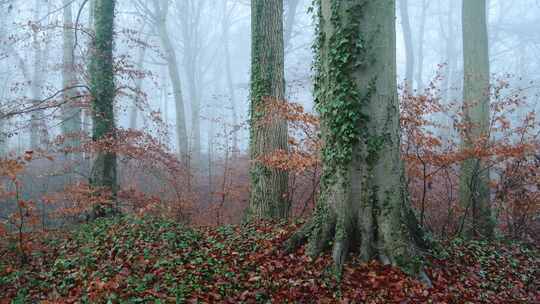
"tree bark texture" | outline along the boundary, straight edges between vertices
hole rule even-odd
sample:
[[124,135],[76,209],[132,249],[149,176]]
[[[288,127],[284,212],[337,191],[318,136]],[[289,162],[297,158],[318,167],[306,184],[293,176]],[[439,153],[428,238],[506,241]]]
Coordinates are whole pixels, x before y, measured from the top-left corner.
[[261,122],[268,114],[265,103],[272,101],[284,102],[285,89],[284,74],[283,7],[283,0],[252,0],[251,5],[252,42],[251,83],[251,98],[250,113],[251,117],[250,142],[250,154],[252,162],[250,173],[251,188],[248,218],[284,218],[288,216],[290,207],[287,195],[288,181],[288,172],[267,167],[257,161],[261,156],[268,155],[278,150],[287,151],[288,134],[286,121],[276,115],[272,117],[270,124]]
[[[462,142],[464,148],[468,149],[479,143],[479,139],[489,140],[490,110],[490,98],[489,79],[490,75],[488,41],[486,4],[486,0],[469,0],[463,2],[462,20],[463,26],[464,93],[463,100],[464,119],[468,126],[465,131]],[[491,217],[490,207],[489,170],[480,158],[470,158],[462,162],[460,180],[460,199],[462,206],[465,210],[463,221],[467,233],[489,237],[493,234],[494,223]]]
[[345,259],[350,252],[357,252],[363,260],[378,259],[385,263],[395,265],[411,273],[418,273],[419,267],[415,245],[422,245],[422,233],[408,200],[404,176],[404,167],[400,157],[399,113],[396,79],[396,61],[395,0],[368,1],[364,0],[320,0],[318,10],[318,30],[315,85],[315,94],[317,109],[320,114],[324,145],[322,153],[323,171],[321,182],[321,192],[313,218],[289,240],[286,246],[290,250],[308,240],[307,252],[315,257],[332,244],[332,254],[336,271],[340,273]]
[[[113,67],[114,15],[115,0],[97,0],[95,4],[94,20],[95,32],[94,45],[92,54],[90,70],[92,102],[93,129],[92,138],[95,142],[109,138],[114,138],[115,134],[114,104],[115,94],[115,87]],[[117,189],[117,174],[116,153],[111,151],[98,150],[92,169],[90,184],[94,187],[98,187],[110,190],[114,194]]]

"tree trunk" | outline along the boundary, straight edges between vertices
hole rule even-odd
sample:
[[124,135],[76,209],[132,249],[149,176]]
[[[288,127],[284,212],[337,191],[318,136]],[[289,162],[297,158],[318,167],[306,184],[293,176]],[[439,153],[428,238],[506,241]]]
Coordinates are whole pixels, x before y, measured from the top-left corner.
[[420,23],[419,27],[418,50],[418,63],[416,69],[416,81],[417,89],[420,93],[424,88],[423,78],[424,64],[424,43],[426,18],[428,5],[427,0],[422,0],[422,11]]
[[[114,100],[115,96],[115,88],[113,66],[114,18],[115,0],[97,0],[95,4],[94,20],[95,30],[94,46],[92,54],[90,70],[90,85],[92,96],[93,140],[97,141],[115,138]],[[113,197],[117,190],[117,174],[116,153],[113,151],[105,151],[100,149],[97,153],[92,169],[90,183],[94,187],[98,187],[112,192]],[[112,211],[98,207],[95,211],[95,216],[102,216]]]
[[200,97],[198,85],[198,74],[196,69],[197,59],[194,51],[189,45],[185,47],[185,59],[184,63],[186,74],[190,100],[191,118],[191,122],[190,161],[190,166],[195,169],[199,169],[201,164],[201,137],[200,114]]
[[175,51],[169,36],[167,28],[168,0],[154,0],[153,3],[158,20],[157,21],[157,28],[160,40],[166,59],[175,101],[176,117],[176,122],[177,144],[181,159],[185,162],[188,160],[189,153],[188,148],[188,139],[186,127],[184,104],[180,75],[178,68],[178,63]]
[[[93,124],[92,120],[92,116],[91,109],[84,107],[82,110],[82,118],[81,122],[82,126],[82,131],[85,135],[91,133],[91,129]],[[89,0],[88,28],[92,31],[90,32],[95,32],[94,17],[95,10],[96,0]],[[86,159],[85,155],[87,151],[83,152],[83,158]],[[90,44],[94,43],[91,39]]]
[[[484,145],[480,140],[488,141],[490,118],[489,108],[490,104],[489,79],[490,75],[488,41],[486,4],[486,0],[463,1],[462,21],[463,25],[464,75],[464,118],[468,126],[464,135],[462,143],[465,149],[472,148],[477,144]],[[466,211],[463,221],[467,233],[488,237],[493,235],[494,225],[490,209],[489,170],[480,158],[470,158],[462,162],[460,180],[460,199],[462,206]]]
[[[141,101],[142,87],[143,80],[141,76],[135,80],[135,97],[130,112],[129,125],[130,129],[136,129],[137,127],[138,112],[138,107]],[[143,46],[139,51],[139,56],[137,60],[136,68],[141,73],[144,68],[144,60],[146,52],[146,46]]]
[[410,93],[412,92],[414,83],[413,84],[414,76],[415,60],[413,42],[412,34],[409,17],[408,0],[400,0],[400,12],[405,45],[406,59],[406,75],[405,79],[406,91]]
[[75,74],[74,41],[74,32],[71,0],[63,0],[64,9],[63,10],[63,20],[64,24],[63,33],[63,66],[62,73],[64,93],[63,93],[64,103],[62,107],[62,132],[65,138],[65,148],[78,148],[80,145],[81,119],[81,108],[75,104],[73,99],[76,93],[74,89],[67,89],[76,85],[77,80]]
[[273,168],[269,168],[258,162],[259,158],[279,150],[287,151],[288,134],[286,121],[277,115],[271,118],[271,122],[262,122],[268,113],[265,105],[271,101],[284,102],[285,87],[284,76],[283,13],[283,0],[252,0],[251,5],[252,43],[251,82],[251,101],[250,110],[251,114],[250,145],[250,155],[253,162],[250,169],[251,188],[250,193],[250,204],[247,216],[251,218],[285,218],[289,215],[290,204],[287,197],[288,177],[287,172]]
[[321,182],[321,192],[313,218],[289,240],[286,247],[290,250],[308,240],[308,254],[316,256],[333,243],[332,253],[336,271],[340,273],[346,257],[350,251],[358,252],[364,261],[377,258],[383,262],[398,266],[410,273],[418,273],[419,269],[414,243],[422,244],[422,234],[408,200],[404,176],[404,167],[400,156],[399,111],[396,82],[396,63],[395,0],[366,1],[320,0],[318,29],[315,86],[316,106],[321,116],[322,136],[325,144],[322,151],[323,171]]
[[[38,28],[33,31],[33,42],[32,42],[34,54],[34,60],[33,64],[34,66],[31,84],[30,88],[32,97],[33,106],[37,108],[40,106],[40,101],[42,97],[41,91],[41,87],[43,84],[43,73],[44,51],[41,47],[38,36],[40,29]],[[44,122],[43,111],[35,111],[31,114],[30,137],[30,149],[36,150],[43,147],[46,140],[44,137],[47,131],[44,126]],[[35,5],[35,11],[34,18],[35,22],[39,22],[40,18],[40,10],[41,4],[36,0]]]
[[227,3],[228,2],[224,1],[224,17],[222,21],[223,43],[224,55],[225,59],[224,61],[225,65],[226,83],[231,105],[232,122],[233,126],[232,141],[232,153],[233,159],[237,159],[239,152],[238,135],[240,127],[239,126],[239,122],[238,113],[236,105],[236,97],[232,72],[231,63],[231,59],[229,42],[230,20],[230,13],[227,9]]
[[299,2],[299,0],[289,0],[285,2],[288,4],[287,9],[287,13],[285,21],[284,36],[284,48],[286,51],[290,49],[291,45],[291,40],[293,35],[293,31],[296,19],[296,15]]

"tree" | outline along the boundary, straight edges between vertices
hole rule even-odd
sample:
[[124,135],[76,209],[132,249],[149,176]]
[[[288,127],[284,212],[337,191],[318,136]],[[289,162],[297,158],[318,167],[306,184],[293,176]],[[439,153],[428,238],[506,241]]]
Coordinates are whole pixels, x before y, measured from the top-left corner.
[[336,270],[340,273],[345,258],[351,250],[357,248],[363,261],[378,258],[383,262],[398,266],[413,274],[419,270],[413,243],[421,244],[421,234],[408,200],[404,176],[404,169],[400,156],[399,111],[396,83],[396,63],[395,0],[368,1],[320,0],[318,4],[318,36],[315,47],[317,51],[315,66],[315,101],[321,120],[322,137],[324,144],[322,152],[323,172],[321,179],[320,194],[313,217],[295,234],[288,240],[286,247],[290,251],[308,240],[307,252],[312,256],[317,256],[333,241],[332,253]]
[[177,14],[180,27],[179,28],[182,37],[183,61],[184,73],[185,71],[187,89],[190,99],[191,118],[190,141],[190,163],[192,168],[197,169],[201,168],[201,102],[203,99],[202,83],[204,74],[203,67],[203,55],[205,50],[204,37],[203,25],[204,19],[203,13],[209,2],[205,0],[184,0],[176,3]]
[[[93,141],[98,142],[114,139],[115,135],[114,103],[115,95],[115,87],[113,66],[114,22],[114,18],[115,0],[96,0],[95,5],[94,20],[95,34],[90,66],[90,86],[92,97],[93,135],[92,136]],[[93,187],[100,188],[111,191],[114,197],[117,186],[117,175],[116,152],[104,149],[100,149],[97,153],[92,169],[90,183]],[[97,216],[103,215],[103,210],[97,210]]]
[[293,30],[295,25],[296,19],[297,9],[300,1],[298,0],[288,0],[286,1],[287,5],[287,9],[286,12],[287,12],[285,20],[284,37],[284,46],[285,50],[289,50],[291,47],[291,42],[293,35]]
[[147,6],[147,1],[138,0],[136,3],[141,11],[148,17],[155,27],[158,34],[167,64],[169,76],[173,90],[173,95],[175,100],[176,124],[176,131],[178,151],[181,159],[187,161],[189,153],[188,150],[188,138],[187,134],[183,93],[182,86],[176,53],[170,38],[167,26],[167,18],[169,10],[169,0],[151,0],[152,9]]
[[[32,96],[32,102],[34,107],[38,108],[42,97],[42,91],[44,72],[45,71],[49,48],[41,46],[39,36],[41,30],[39,26],[40,14],[41,13],[39,0],[36,0],[35,7],[34,19],[36,23],[32,29],[32,46],[34,50],[33,72],[30,89]],[[48,140],[48,134],[43,111],[35,111],[31,114],[30,135],[30,149],[36,149],[43,148],[46,144]]]
[[253,162],[250,171],[251,190],[248,217],[257,218],[284,218],[288,216],[289,210],[289,202],[287,197],[288,175],[285,171],[268,167],[258,161],[260,157],[270,154],[278,150],[287,150],[288,135],[286,121],[279,117],[272,117],[270,123],[263,123],[268,111],[266,104],[272,101],[282,102],[285,94],[284,69],[283,13],[283,0],[252,0],[251,5],[252,43],[251,73],[250,138],[250,155]]
[[75,93],[73,88],[76,83],[74,49],[74,34],[72,10],[72,0],[63,0],[63,20],[64,24],[63,33],[63,62],[62,75],[64,92],[63,93],[64,103],[62,107],[62,127],[63,135],[66,136],[66,146],[74,148],[78,147],[80,144],[78,137],[81,131],[81,107],[72,104]]
[[428,3],[426,0],[422,0],[422,10],[420,20],[419,29],[418,48],[417,57],[418,55],[416,74],[415,73],[416,80],[417,90],[420,91],[424,89],[423,79],[424,61],[424,46],[425,28],[427,16]]
[[222,2],[223,16],[221,24],[222,28],[223,41],[224,63],[226,79],[226,84],[231,104],[232,124],[235,129],[232,135],[233,139],[232,147],[233,149],[233,158],[237,158],[239,153],[238,134],[239,123],[238,110],[236,104],[236,96],[235,89],[233,84],[234,82],[232,70],[230,47],[230,36],[229,34],[232,21],[231,19],[232,11],[235,6],[229,9],[228,1],[226,0]]
[[169,5],[167,0],[153,0],[155,14],[154,18],[158,31],[161,43],[165,53],[165,57],[168,65],[168,69],[175,100],[177,135],[177,143],[180,155],[182,159],[187,160],[188,153],[188,139],[186,127],[184,104],[183,95],[180,77],[180,73],[178,70],[178,63],[175,51],[169,36],[167,28],[167,18]]
[[413,88],[415,61],[412,34],[409,17],[408,0],[399,0],[400,8],[399,6],[401,19],[404,41],[405,41],[406,63],[406,77],[405,81],[407,91],[412,92]]
[[[464,149],[473,149],[476,144],[489,141],[490,113],[489,114],[490,103],[489,80],[490,74],[488,42],[486,4],[486,0],[463,1],[463,11],[462,15],[463,31],[464,75],[464,93],[463,100],[464,118],[467,125],[462,143]],[[494,223],[491,218],[490,206],[489,171],[480,157],[471,157],[462,162],[460,178],[460,200],[465,212],[463,221],[466,222],[467,215],[471,214],[472,220],[466,224],[468,232],[485,236],[492,236]]]

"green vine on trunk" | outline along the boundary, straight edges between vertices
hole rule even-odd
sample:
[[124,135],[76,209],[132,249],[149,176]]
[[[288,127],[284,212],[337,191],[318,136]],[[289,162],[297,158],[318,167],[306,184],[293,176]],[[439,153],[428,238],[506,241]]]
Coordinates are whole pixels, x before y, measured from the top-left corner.
[[[318,36],[313,46],[316,53],[314,67],[316,75],[314,81],[315,100],[316,108],[320,115],[323,123],[323,135],[325,144],[322,150],[322,160],[325,165],[333,170],[327,170],[323,173],[322,182],[325,188],[332,185],[335,181],[334,175],[345,174],[352,159],[353,150],[361,135],[359,126],[363,121],[367,121],[368,117],[362,113],[361,108],[362,102],[370,98],[371,92],[362,92],[355,82],[353,75],[367,63],[365,58],[368,51],[366,40],[361,36],[360,23],[364,3],[351,5],[345,8],[343,7],[347,1],[332,1],[330,25],[334,28],[332,36],[327,38],[324,29],[326,20],[322,20],[322,11],[321,0],[314,0],[313,5],[317,12],[314,17],[316,21],[316,29]],[[351,16],[347,21],[340,15]],[[327,39],[328,45],[323,45]],[[325,85],[329,83],[333,85]]]

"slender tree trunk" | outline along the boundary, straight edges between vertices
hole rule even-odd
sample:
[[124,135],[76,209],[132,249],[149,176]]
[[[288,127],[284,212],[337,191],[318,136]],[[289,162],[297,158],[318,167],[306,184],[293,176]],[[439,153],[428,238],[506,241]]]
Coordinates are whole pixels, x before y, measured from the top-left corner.
[[64,24],[63,33],[63,66],[62,73],[64,93],[63,92],[64,104],[62,107],[62,134],[66,137],[65,146],[68,148],[77,148],[80,146],[81,118],[81,108],[74,104],[73,98],[76,93],[74,89],[66,89],[75,86],[77,81],[75,74],[74,41],[74,32],[71,0],[63,0],[64,9],[63,10],[63,20]]
[[197,62],[196,55],[191,46],[186,46],[186,50],[184,66],[186,67],[187,80],[190,99],[191,117],[191,137],[190,153],[191,157],[190,162],[191,167],[195,169],[199,169],[201,164],[201,137],[200,114],[200,97],[198,85],[198,75],[196,66]]
[[[4,118],[0,118],[0,157],[4,157],[7,153],[8,149],[8,139],[5,128],[8,120]],[[5,5],[8,3],[0,3],[0,41],[4,41],[7,30],[6,28],[7,20],[9,17],[9,13]],[[0,99],[4,99],[6,95],[7,88],[6,81],[2,81],[3,84],[1,88],[0,95]],[[4,50],[3,45],[0,49],[3,53]],[[3,115],[5,113],[0,112],[0,115]]]
[[293,34],[294,27],[296,20],[296,15],[299,2],[299,0],[286,0],[287,5],[287,9],[286,13],[287,13],[285,21],[284,36],[284,46],[285,51],[289,50],[292,44],[291,41]]
[[[82,131],[85,135],[87,134],[91,134],[92,124],[93,124],[92,119],[92,114],[90,109],[83,106],[82,113],[81,123],[82,127]],[[94,14],[95,10],[96,0],[89,0],[88,4],[89,6],[88,21],[88,28],[92,31],[90,32],[95,32],[94,19]],[[85,156],[86,152],[83,153],[83,158],[87,159],[86,158]],[[91,40],[90,44],[94,42],[92,41]],[[92,48],[92,44],[90,47]]]
[[[490,75],[488,42],[486,0],[463,1],[462,22],[463,26],[464,74],[464,118],[469,125],[464,135],[462,144],[465,149],[473,148],[476,144],[485,145],[481,140],[489,141],[490,105],[489,79]],[[493,235],[494,224],[491,217],[490,206],[489,170],[480,158],[471,158],[464,161],[461,167],[460,186],[460,201],[466,212],[464,219],[468,233],[489,237]],[[466,218],[470,215],[470,221]]]
[[[43,84],[43,70],[44,52],[40,45],[38,34],[41,29],[36,29],[33,33],[33,42],[32,42],[34,54],[34,60],[33,64],[34,66],[32,79],[30,88],[34,107],[39,107],[39,104],[42,97],[41,91],[41,87]],[[43,111],[35,111],[31,113],[30,140],[30,148],[34,150],[41,148],[44,141],[42,137],[44,132],[43,125],[44,120]],[[34,5],[35,10],[34,19],[36,23],[41,18],[40,13],[40,7],[43,5],[37,0]]]
[[414,248],[415,237],[422,232],[410,206],[406,189],[403,165],[400,156],[399,110],[396,81],[396,63],[395,0],[366,1],[362,0],[321,0],[319,10],[315,86],[316,105],[320,114],[324,145],[322,153],[323,171],[321,182],[321,192],[313,218],[287,242],[287,248],[292,249],[308,240],[308,253],[314,257],[333,243],[332,252],[335,268],[339,273],[349,252],[357,250],[364,261],[376,258],[383,262],[398,266],[410,273],[418,273],[417,253]]
[[[114,102],[115,96],[115,88],[113,67],[114,23],[114,18],[115,0],[96,0],[94,18],[95,31],[94,46],[92,52],[90,71],[92,100],[93,129],[92,140],[97,141],[110,139],[114,140],[115,134]],[[90,183],[93,187],[97,187],[112,191],[114,197],[117,190],[117,174],[116,153],[113,151],[99,150],[94,161],[91,174]],[[102,216],[112,211],[116,212],[116,207],[111,206],[112,210],[108,210],[101,206],[95,209],[95,216]]]
[[[134,99],[134,102],[131,108],[130,113],[129,126],[132,130],[137,128],[138,111],[138,107],[141,102],[142,86],[143,81],[142,77],[136,79],[135,84],[135,90],[136,95]],[[136,66],[138,71],[142,71],[144,68],[144,59],[146,52],[146,47],[142,47],[139,51],[139,55]]]
[[287,151],[288,134],[286,121],[280,117],[272,117],[270,124],[262,122],[268,113],[265,105],[272,100],[284,103],[285,86],[284,77],[283,12],[283,0],[252,0],[251,5],[252,42],[251,83],[251,113],[250,151],[252,163],[250,170],[251,189],[250,194],[250,206],[247,214],[249,218],[285,218],[289,215],[290,204],[287,197],[288,175],[285,171],[267,167],[257,161],[261,157],[279,150]]
[[[441,99],[444,105],[448,106],[456,98],[457,88],[455,83],[458,63],[458,48],[455,44],[456,28],[454,14],[455,16],[455,2],[449,0],[448,5],[448,12],[446,15],[446,20],[441,19],[440,20],[440,27],[446,29],[446,34],[444,37],[444,51],[445,56],[444,60],[446,64],[443,68],[443,73]],[[448,143],[450,139],[456,138],[456,131],[454,127],[452,118],[445,116],[441,116],[441,123],[446,128],[441,128],[440,135],[444,143]],[[461,77],[459,77],[459,82],[461,82]],[[447,21],[445,25],[443,21]]]
[[406,87],[405,89],[410,93],[412,92],[413,88],[415,61],[413,41],[412,34],[409,17],[408,0],[399,0],[400,8],[400,12],[403,32],[405,44],[406,60],[406,76],[405,83]]
[[224,13],[224,17],[222,21],[223,43],[224,55],[225,59],[224,62],[225,66],[226,82],[228,93],[230,99],[233,129],[232,132],[232,147],[233,151],[232,155],[234,160],[238,157],[239,149],[238,140],[239,126],[239,122],[238,113],[236,105],[236,94],[235,89],[233,84],[234,82],[232,73],[231,62],[230,48],[229,44],[230,19],[229,12],[227,11],[226,0],[225,2]]
[[416,81],[417,89],[420,93],[424,88],[423,78],[424,62],[424,43],[426,18],[428,5],[427,0],[422,0],[422,11],[420,23],[419,28],[418,51],[418,63],[416,69]]
[[188,148],[188,140],[185,115],[184,102],[180,76],[176,54],[168,33],[167,26],[168,4],[168,0],[154,0],[153,3],[158,20],[157,21],[157,28],[161,44],[164,51],[168,67],[169,78],[170,78],[175,101],[176,117],[176,129],[178,150],[181,158],[184,162],[188,160],[189,153]]

